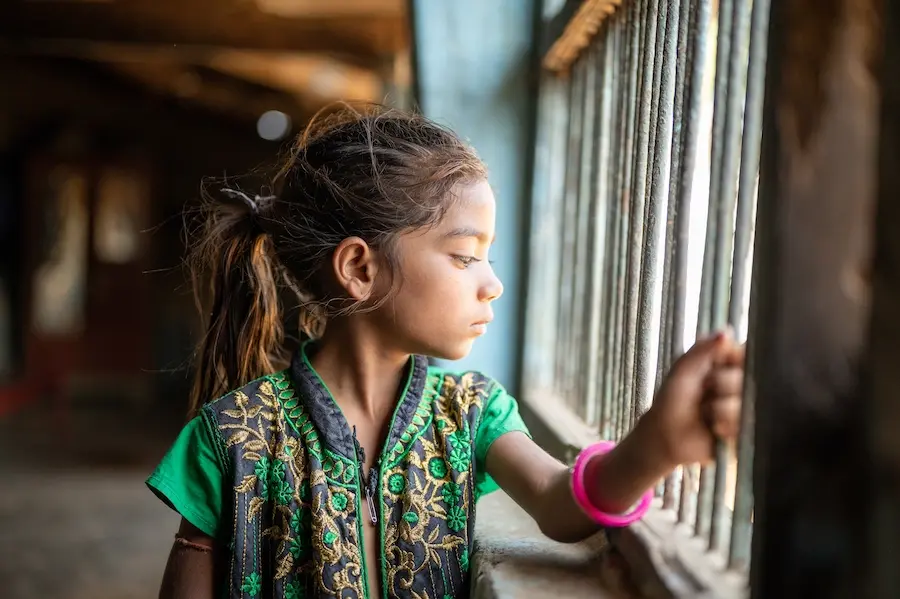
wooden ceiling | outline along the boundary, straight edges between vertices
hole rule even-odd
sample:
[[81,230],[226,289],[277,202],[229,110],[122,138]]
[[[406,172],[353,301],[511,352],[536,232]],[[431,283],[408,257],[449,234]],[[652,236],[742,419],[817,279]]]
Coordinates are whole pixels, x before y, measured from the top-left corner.
[[4,0],[0,5],[0,53],[10,55],[64,57],[94,62],[160,92],[172,95],[242,118],[257,118],[265,105],[301,120],[326,103],[337,99],[382,101],[388,85],[408,86],[409,33],[406,0]]

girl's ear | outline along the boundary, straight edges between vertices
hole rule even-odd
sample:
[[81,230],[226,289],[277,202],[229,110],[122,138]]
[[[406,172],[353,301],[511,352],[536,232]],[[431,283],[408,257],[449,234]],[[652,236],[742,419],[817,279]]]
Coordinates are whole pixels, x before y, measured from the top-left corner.
[[358,237],[350,237],[343,240],[333,251],[332,266],[336,283],[342,288],[349,298],[356,301],[364,301],[372,297],[379,269],[377,253],[362,239]]

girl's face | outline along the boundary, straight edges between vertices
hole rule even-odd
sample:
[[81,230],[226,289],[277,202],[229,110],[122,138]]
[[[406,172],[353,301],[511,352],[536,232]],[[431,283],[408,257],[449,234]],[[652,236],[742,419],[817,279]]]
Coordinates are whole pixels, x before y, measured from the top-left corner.
[[407,353],[421,354],[452,360],[461,359],[468,354],[475,340],[484,333],[493,316],[491,303],[503,293],[503,286],[489,262],[489,252],[495,233],[495,198],[487,181],[460,188],[458,198],[437,226],[404,234],[398,239],[399,271],[399,288],[391,300],[378,310],[386,323],[391,342]]

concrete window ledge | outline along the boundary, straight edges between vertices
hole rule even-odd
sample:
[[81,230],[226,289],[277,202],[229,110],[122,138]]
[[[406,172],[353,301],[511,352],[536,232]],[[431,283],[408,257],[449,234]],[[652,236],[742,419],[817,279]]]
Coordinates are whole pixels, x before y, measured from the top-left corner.
[[472,560],[472,599],[519,599],[552,597],[558,599],[597,599],[638,597],[632,590],[621,559],[612,549],[602,533],[579,544],[563,544],[555,542],[543,536],[534,521],[505,494],[498,491],[482,499],[477,506],[475,549]]
[[509,599],[552,597],[559,599],[616,598],[676,599],[699,598],[741,599],[748,595],[745,574],[726,570],[724,559],[707,551],[703,540],[693,535],[690,527],[676,523],[674,513],[655,508],[640,522],[628,528],[609,532],[610,543],[602,533],[579,544],[561,544],[544,537],[533,520],[504,493],[496,492],[480,501],[477,508],[475,551],[472,560],[472,599]]
[[745,599],[749,594],[746,574],[728,569],[723,555],[708,551],[708,543],[702,538],[695,536],[690,525],[678,523],[674,510],[662,510],[659,499],[642,521],[624,529],[609,532],[611,543],[627,564],[630,579],[639,590],[640,596],[655,599]]

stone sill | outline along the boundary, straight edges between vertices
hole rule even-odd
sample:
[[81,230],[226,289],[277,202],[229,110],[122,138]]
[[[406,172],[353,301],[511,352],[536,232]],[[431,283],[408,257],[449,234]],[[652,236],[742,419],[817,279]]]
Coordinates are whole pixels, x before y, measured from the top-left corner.
[[477,505],[475,547],[472,560],[472,599],[519,599],[553,597],[559,599],[599,599],[626,598],[637,596],[629,587],[622,560],[612,549],[603,533],[578,544],[564,544],[553,541],[542,535],[533,519],[502,492],[498,491],[481,499]]
[[657,501],[643,520],[625,529],[610,532],[611,543],[624,558],[631,580],[639,590],[642,597],[669,599],[703,598],[708,599],[746,599],[749,595],[746,574],[728,569],[724,556],[707,550],[707,543],[704,539],[694,536],[692,528],[685,524],[678,524],[674,510],[661,510],[661,499]]

